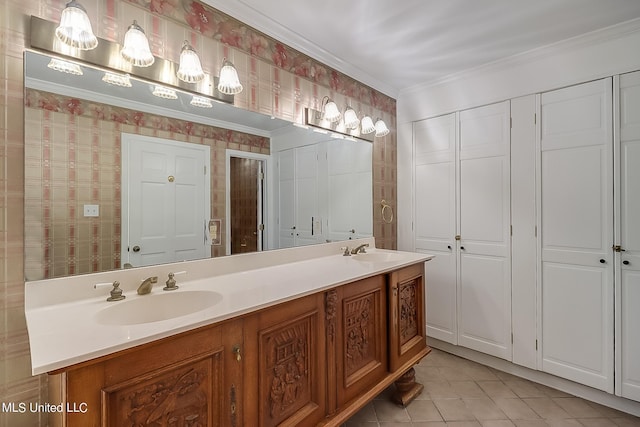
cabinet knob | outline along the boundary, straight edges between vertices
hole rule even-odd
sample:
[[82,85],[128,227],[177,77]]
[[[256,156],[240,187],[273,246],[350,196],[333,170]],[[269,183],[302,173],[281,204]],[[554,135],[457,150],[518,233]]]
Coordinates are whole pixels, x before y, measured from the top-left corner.
[[624,260],[622,263],[625,265],[630,265],[630,262],[628,260]]
[[605,259],[601,259],[598,261],[602,264],[605,264],[606,262],[606,260]]
[[242,358],[241,355],[241,351],[239,346],[234,346],[232,350],[236,357],[236,359],[239,363],[240,362]]
[[450,251],[452,249],[451,245],[447,245],[447,247]]
[[459,248],[464,251],[466,249],[464,248],[466,247],[462,246]]

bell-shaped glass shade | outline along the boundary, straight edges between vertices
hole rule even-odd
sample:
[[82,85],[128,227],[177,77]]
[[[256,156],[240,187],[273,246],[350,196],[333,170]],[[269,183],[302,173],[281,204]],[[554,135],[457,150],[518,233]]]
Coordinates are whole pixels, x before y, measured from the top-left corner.
[[132,83],[131,83],[129,74],[120,74],[109,72],[105,72],[104,77],[103,75],[102,81],[109,84],[122,87],[132,87]]
[[213,106],[211,101],[207,98],[195,95],[191,99],[190,104],[197,107],[206,108],[212,108]]
[[332,123],[336,122],[340,120],[341,114],[335,102],[327,98],[327,101],[323,109],[323,119],[324,119]]
[[74,0],[71,0],[62,12],[59,26],[55,30],[56,37],[65,44],[83,50],[89,50],[93,49],[97,46],[98,41],[92,30],[91,23],[85,9],[78,3]]
[[61,72],[74,75],[83,75],[83,71],[79,65],[71,62],[66,61],[56,58],[51,58],[51,59],[47,66],[51,69]]
[[130,25],[124,37],[124,44],[120,53],[123,58],[135,66],[142,67],[147,67],[153,64],[155,59],[150,49],[148,40],[142,28],[136,23],[138,22],[134,20],[132,25]]
[[370,116],[364,116],[361,122],[361,133],[364,134],[369,134],[375,131],[376,130],[373,121]]
[[152,93],[155,96],[165,99],[170,99],[174,100],[178,98],[176,91],[172,89],[163,86],[157,85],[156,85]]
[[375,136],[377,137],[381,137],[386,135],[390,132],[385,123],[380,119],[378,119],[375,124]]
[[202,68],[200,60],[196,52],[188,42],[184,40],[184,42],[180,56],[179,68],[177,72],[177,77],[181,80],[188,83],[196,83],[201,81],[205,78],[205,74]]
[[219,92],[229,95],[234,95],[240,93],[243,89],[243,87],[239,80],[237,71],[231,62],[225,59],[223,62],[223,65],[220,71],[218,87]]
[[360,123],[360,121],[355,111],[351,107],[347,107],[344,113],[344,122],[345,128],[350,129],[356,129]]

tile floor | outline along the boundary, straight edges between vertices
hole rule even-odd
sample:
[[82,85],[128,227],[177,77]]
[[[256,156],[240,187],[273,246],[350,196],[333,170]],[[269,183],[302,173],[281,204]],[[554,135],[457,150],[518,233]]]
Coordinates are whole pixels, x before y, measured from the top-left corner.
[[416,368],[417,380],[426,386],[424,392],[406,408],[398,407],[388,400],[389,389],[352,417],[344,426],[348,427],[437,427],[444,426],[467,427],[544,427],[576,426],[595,427],[640,426],[640,419],[632,416],[511,375],[435,349]]

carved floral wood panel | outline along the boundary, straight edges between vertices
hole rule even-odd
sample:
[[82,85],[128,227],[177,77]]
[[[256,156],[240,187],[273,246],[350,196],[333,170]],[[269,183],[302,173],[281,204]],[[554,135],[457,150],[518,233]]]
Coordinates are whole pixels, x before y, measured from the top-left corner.
[[376,343],[374,314],[375,306],[375,294],[367,294],[360,297],[347,300],[344,303],[344,320],[345,330],[344,334],[345,344],[345,376],[349,377],[376,359]]
[[116,427],[130,426],[199,427],[217,425],[220,419],[220,406],[221,394],[219,390],[222,364],[219,352],[210,357],[153,373],[145,380],[115,385],[103,391],[103,406],[108,408],[106,425]]
[[312,315],[304,317],[261,333],[260,338],[260,400],[261,425],[268,426],[276,426],[306,406],[312,401],[311,366],[311,355],[309,351],[313,351],[312,328]]
[[417,289],[418,283],[415,279],[411,281],[399,284],[399,303],[400,309],[399,316],[400,338],[400,344],[403,345],[418,334],[418,308],[417,297],[418,293]]

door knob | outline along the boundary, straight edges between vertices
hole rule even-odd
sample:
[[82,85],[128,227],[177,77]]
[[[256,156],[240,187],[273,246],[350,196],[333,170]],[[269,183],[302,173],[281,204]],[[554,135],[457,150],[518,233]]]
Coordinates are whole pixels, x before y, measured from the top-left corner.
[[452,249],[451,245],[447,245],[447,247],[450,251]]
[[627,260],[624,260],[623,263],[624,265],[628,265],[631,263]]
[[140,249],[140,246],[137,245],[132,248],[133,252],[137,252],[136,253],[140,251],[141,247]]
[[605,259],[601,259],[598,261],[602,264],[605,264],[606,262],[606,260]]
[[464,251],[466,249],[464,248],[466,247],[462,246],[459,248]]

